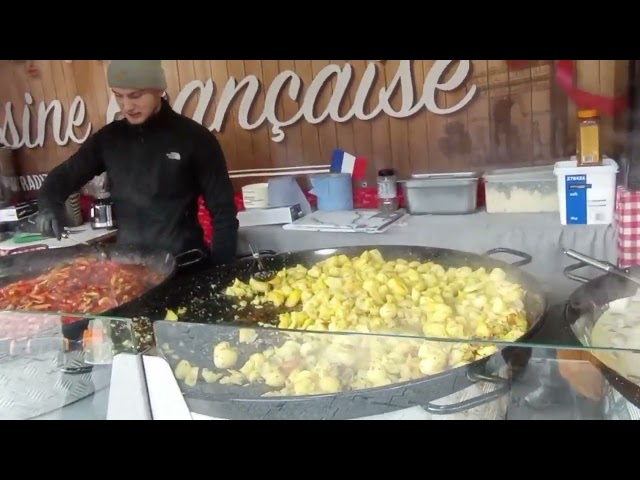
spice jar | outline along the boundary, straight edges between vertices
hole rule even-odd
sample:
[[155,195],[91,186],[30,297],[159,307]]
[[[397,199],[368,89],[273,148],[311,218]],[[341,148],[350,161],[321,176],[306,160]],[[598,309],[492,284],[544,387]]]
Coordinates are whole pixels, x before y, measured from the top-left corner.
[[578,166],[597,166],[603,164],[600,148],[600,133],[599,116],[597,110],[582,110],[578,112],[577,145],[577,162]]
[[378,190],[378,209],[382,212],[390,212],[398,210],[399,207],[397,191],[397,179],[393,169],[383,169],[378,172],[377,182]]

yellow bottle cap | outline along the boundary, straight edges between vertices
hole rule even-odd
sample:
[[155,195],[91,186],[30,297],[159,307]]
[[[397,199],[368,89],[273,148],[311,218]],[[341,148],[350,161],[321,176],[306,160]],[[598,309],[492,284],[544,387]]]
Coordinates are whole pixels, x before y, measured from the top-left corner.
[[578,112],[578,118],[585,119],[598,117],[598,111],[594,109],[590,109],[586,110],[582,110]]

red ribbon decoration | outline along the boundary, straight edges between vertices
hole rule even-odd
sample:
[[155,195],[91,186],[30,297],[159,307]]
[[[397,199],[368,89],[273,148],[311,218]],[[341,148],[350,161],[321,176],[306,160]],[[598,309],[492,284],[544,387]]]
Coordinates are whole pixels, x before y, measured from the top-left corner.
[[[628,96],[610,97],[588,92],[576,86],[575,60],[557,60],[556,67],[556,81],[561,88],[578,107],[580,109],[594,109],[603,114],[613,116],[627,109],[628,107]],[[525,68],[530,65],[530,61],[526,60],[506,60],[509,69],[516,69]]]

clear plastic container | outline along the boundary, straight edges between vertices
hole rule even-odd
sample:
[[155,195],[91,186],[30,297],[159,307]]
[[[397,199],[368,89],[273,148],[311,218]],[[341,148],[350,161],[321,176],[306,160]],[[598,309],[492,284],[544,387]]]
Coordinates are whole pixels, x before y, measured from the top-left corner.
[[578,114],[577,153],[577,160],[578,166],[602,166],[602,159],[600,141],[600,122],[597,110],[580,110]]
[[399,206],[397,187],[397,178],[393,169],[383,169],[378,172],[377,182],[378,190],[378,209],[382,212],[392,212],[398,210]]
[[557,212],[559,203],[557,181],[554,171],[554,165],[546,166],[500,169],[487,172],[483,175],[485,182],[485,194],[486,212],[491,213],[532,213]]

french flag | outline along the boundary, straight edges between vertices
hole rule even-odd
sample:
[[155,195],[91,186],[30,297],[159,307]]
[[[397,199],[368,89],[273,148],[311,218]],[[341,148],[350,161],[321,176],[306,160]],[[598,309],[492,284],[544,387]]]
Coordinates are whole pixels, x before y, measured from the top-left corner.
[[357,157],[340,149],[335,149],[332,156],[330,171],[332,173],[347,173],[351,174],[353,180],[359,181],[366,180],[367,160],[361,157]]

